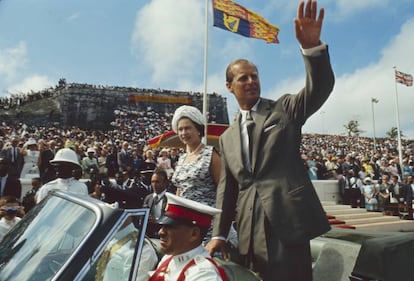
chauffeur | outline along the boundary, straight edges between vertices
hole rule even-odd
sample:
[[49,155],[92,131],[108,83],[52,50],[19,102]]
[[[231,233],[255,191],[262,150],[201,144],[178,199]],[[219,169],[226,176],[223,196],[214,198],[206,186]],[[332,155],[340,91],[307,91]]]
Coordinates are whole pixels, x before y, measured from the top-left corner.
[[160,242],[160,249],[165,255],[154,272],[150,272],[151,276],[148,281],[191,280],[201,281],[205,280],[214,281],[226,280],[223,269],[219,267],[209,255],[202,245],[203,238],[211,224],[212,218],[215,214],[218,214],[221,210],[187,199],[174,195],[170,193],[166,193],[168,204],[163,216],[160,218],[159,222],[162,226],[159,232]]
[[81,166],[79,162],[76,153],[72,149],[68,148],[61,148],[56,154],[53,160],[49,162],[54,165],[57,173],[57,179],[54,180],[47,183],[41,187],[36,195],[36,202],[39,203],[42,199],[46,197],[49,191],[54,190],[60,190],[78,194],[88,195],[88,190],[86,185],[73,177],[73,171],[77,169],[81,169]]

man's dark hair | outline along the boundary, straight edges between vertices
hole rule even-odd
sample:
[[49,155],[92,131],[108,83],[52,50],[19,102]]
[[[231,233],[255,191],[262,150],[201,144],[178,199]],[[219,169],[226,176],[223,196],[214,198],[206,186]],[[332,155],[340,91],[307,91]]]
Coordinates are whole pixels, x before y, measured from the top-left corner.
[[164,178],[164,180],[168,181],[168,177],[167,172],[163,169],[157,167],[154,171],[153,174],[153,175],[155,174]]

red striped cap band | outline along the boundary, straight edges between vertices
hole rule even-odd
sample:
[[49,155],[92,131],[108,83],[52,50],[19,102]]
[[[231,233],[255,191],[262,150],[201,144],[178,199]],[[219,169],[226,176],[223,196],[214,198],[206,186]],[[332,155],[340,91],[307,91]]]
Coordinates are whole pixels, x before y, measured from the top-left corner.
[[187,221],[191,223],[192,224],[207,228],[211,226],[212,217],[209,215],[200,213],[195,211],[178,205],[168,204],[165,212],[164,215],[176,220]]

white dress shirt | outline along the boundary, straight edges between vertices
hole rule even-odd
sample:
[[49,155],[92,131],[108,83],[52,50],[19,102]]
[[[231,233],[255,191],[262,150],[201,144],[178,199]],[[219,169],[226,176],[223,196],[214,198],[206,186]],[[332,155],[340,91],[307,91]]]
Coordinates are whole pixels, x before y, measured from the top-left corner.
[[[250,145],[249,140],[249,136],[246,124],[247,124],[247,122],[246,117],[249,111],[249,110],[244,110],[240,109],[241,117],[240,125],[241,133],[241,139],[243,158],[244,164],[247,170],[251,171],[251,165],[249,157],[249,147]],[[260,98],[258,101],[250,110],[250,114],[253,120],[254,120],[254,115],[258,105],[260,101]]]
[[[155,193],[153,193],[153,204],[151,209],[151,213],[156,220],[157,220],[161,217],[162,211],[162,205],[163,200],[162,200],[165,195],[166,191],[165,190],[159,194]],[[157,196],[157,200],[156,198]]]

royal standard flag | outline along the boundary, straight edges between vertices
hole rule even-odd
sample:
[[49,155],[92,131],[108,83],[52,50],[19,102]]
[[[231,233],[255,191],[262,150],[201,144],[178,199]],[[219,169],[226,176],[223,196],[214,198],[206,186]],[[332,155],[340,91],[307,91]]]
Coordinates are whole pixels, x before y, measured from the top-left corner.
[[267,43],[279,43],[277,36],[279,32],[279,28],[276,26],[269,23],[266,19],[259,15],[230,0],[212,0],[213,4],[214,18],[214,26],[248,37],[266,40]]

